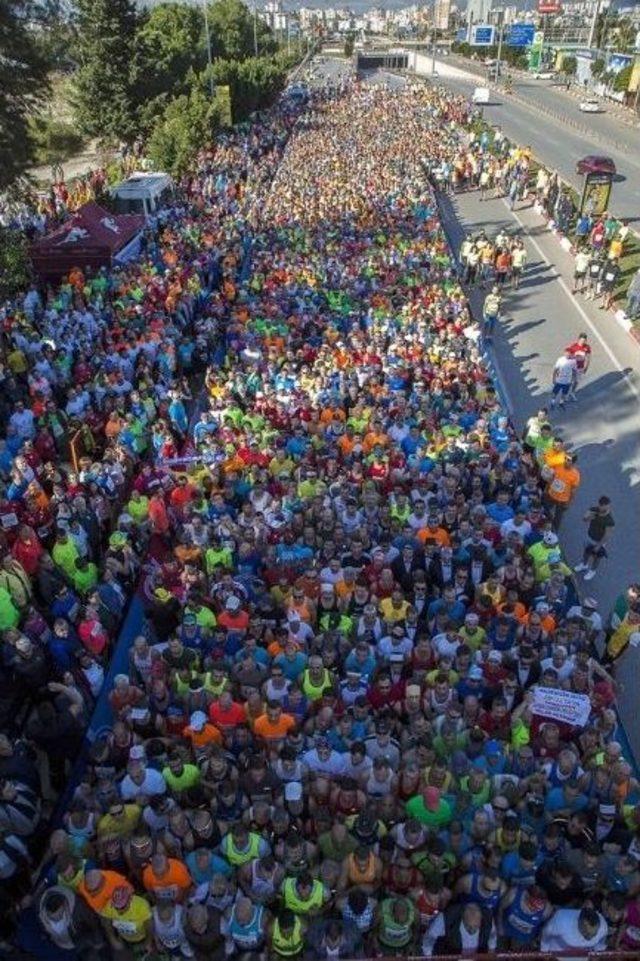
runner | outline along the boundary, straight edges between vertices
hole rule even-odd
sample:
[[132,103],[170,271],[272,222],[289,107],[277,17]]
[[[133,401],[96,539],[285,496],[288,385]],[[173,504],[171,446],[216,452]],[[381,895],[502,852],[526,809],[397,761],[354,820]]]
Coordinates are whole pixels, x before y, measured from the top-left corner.
[[575,393],[575,389],[577,378],[577,361],[570,349],[565,349],[564,353],[558,358],[553,368],[552,381],[552,394],[550,407],[554,409],[557,399],[561,409],[565,407],[565,399]]

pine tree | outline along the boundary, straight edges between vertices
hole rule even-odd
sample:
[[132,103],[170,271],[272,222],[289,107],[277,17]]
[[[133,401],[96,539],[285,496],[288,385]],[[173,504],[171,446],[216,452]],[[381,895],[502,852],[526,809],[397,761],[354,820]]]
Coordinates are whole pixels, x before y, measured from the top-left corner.
[[134,140],[137,133],[135,91],[132,77],[137,25],[134,0],[76,0],[78,19],[78,45],[79,67],[75,82],[75,100],[77,119],[82,130],[89,136],[95,136],[105,141]]
[[22,173],[32,159],[34,145],[28,131],[27,118],[48,92],[47,65],[33,33],[29,29],[26,22],[24,1],[18,0],[1,0],[0,5],[0,189],[6,188]]

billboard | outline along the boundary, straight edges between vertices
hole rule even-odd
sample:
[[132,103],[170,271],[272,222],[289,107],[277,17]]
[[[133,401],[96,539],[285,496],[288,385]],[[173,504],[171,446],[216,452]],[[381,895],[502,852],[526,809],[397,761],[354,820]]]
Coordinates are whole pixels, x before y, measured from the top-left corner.
[[470,44],[472,46],[492,46],[494,43],[495,27],[491,25],[481,24],[472,26]]
[[544,15],[549,14],[558,14],[562,8],[559,0],[538,0],[537,10],[538,14]]
[[518,23],[510,25],[505,40],[506,44],[510,46],[524,48],[532,45],[534,40],[535,28],[533,24]]

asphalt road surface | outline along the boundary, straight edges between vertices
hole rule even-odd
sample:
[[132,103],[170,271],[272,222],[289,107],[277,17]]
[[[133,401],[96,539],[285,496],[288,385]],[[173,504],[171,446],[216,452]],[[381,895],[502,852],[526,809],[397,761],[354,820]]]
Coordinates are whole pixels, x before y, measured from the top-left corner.
[[[606,154],[614,159],[620,178],[613,186],[611,207],[618,215],[640,223],[640,129],[629,127],[609,114],[582,114],[578,108],[578,102],[546,81],[516,80],[512,86],[518,101],[505,94],[494,94],[491,103],[483,108],[484,117],[492,124],[499,126],[510,139],[523,146],[530,145],[536,156],[547,166],[558,171],[564,179],[578,188],[582,187],[582,178],[575,173],[576,162],[587,154]],[[455,92],[470,96],[476,86],[484,85],[482,78],[464,71],[444,59],[436,62],[440,82]],[[573,129],[568,122],[577,122],[593,130],[593,135]],[[537,109],[538,104],[546,110],[553,110],[558,116],[558,120]],[[526,105],[518,102],[522,98],[528,101]]]

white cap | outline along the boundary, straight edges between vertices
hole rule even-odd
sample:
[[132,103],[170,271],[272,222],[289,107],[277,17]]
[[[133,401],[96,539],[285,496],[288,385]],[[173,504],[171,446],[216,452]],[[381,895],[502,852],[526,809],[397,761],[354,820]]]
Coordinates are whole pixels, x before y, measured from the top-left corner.
[[202,731],[207,723],[207,717],[205,713],[201,711],[196,711],[192,713],[190,720],[190,726],[193,730],[198,731]]

